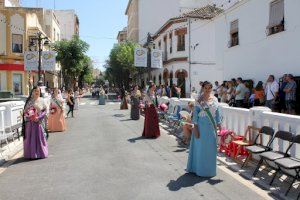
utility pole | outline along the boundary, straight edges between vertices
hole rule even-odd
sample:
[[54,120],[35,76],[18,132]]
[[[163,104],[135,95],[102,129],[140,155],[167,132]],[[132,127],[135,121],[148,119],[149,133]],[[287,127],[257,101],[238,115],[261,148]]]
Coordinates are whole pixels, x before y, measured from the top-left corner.
[[191,19],[192,18],[188,17],[188,29],[189,35],[188,33],[189,37],[189,85],[190,95],[191,97],[191,91],[192,85],[191,81],[192,83],[191,74],[191,46],[192,48],[191,43]]

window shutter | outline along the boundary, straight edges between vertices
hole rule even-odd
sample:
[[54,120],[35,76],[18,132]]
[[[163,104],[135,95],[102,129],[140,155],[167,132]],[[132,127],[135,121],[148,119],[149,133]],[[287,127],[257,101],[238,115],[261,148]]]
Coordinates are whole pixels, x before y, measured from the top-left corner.
[[236,21],[231,22],[230,30],[230,34],[237,33],[238,31],[238,20],[234,20]]
[[271,2],[270,7],[269,25],[268,28],[271,28],[275,26],[280,25],[284,18],[284,0],[278,0]]

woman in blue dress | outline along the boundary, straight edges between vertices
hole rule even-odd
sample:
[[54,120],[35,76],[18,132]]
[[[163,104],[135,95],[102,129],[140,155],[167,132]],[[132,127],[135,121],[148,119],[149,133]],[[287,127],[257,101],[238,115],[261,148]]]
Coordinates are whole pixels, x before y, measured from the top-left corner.
[[216,176],[217,152],[217,128],[221,129],[221,124],[219,106],[217,98],[212,94],[212,84],[206,81],[203,86],[203,93],[199,98],[195,106],[193,117],[194,128],[190,143],[189,155],[188,160],[187,168],[187,172],[195,173],[197,175],[203,177],[212,177]]

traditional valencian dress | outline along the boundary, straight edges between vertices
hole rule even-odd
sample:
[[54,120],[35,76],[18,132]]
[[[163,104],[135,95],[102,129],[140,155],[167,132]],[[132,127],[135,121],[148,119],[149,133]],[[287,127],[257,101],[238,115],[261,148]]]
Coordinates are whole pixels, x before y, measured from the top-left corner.
[[147,138],[158,138],[160,135],[160,131],[159,126],[158,115],[155,106],[156,102],[155,104],[156,99],[155,97],[155,93],[150,91],[146,96],[145,99],[146,100],[145,107],[145,115],[144,128],[142,136],[146,137]]
[[[28,159],[40,159],[48,157],[48,147],[46,139],[47,135],[46,130],[46,117],[47,109],[44,101],[41,97],[36,100],[30,100],[26,105],[24,111],[25,128],[24,139],[24,157]],[[39,119],[38,123],[33,120],[37,118]]]
[[[217,152],[217,143],[216,126],[221,124],[219,107],[217,98],[214,98],[214,100],[209,102],[200,101],[195,107],[193,117],[193,124],[198,125],[198,129],[200,133],[200,138],[196,138],[194,134],[192,134],[190,144],[188,162],[187,167],[187,171],[194,173],[202,177],[211,177],[216,176]],[[206,112],[208,108],[210,112]]]
[[140,101],[141,93],[138,89],[137,91],[133,91],[132,95],[131,96],[131,119],[134,120],[139,120],[140,118],[140,107],[139,109]]
[[62,132],[66,130],[66,124],[64,114],[63,104],[63,100],[61,100],[57,98],[52,98],[51,101],[50,108],[50,112],[48,120],[48,130],[52,132]]

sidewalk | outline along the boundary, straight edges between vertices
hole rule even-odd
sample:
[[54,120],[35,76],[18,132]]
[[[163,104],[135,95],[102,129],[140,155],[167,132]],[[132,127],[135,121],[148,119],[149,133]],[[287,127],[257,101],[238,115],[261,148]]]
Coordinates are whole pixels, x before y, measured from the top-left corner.
[[[285,176],[287,175],[277,174],[276,179],[271,187],[269,184],[275,172],[274,170],[266,169],[264,165],[258,173],[256,177],[253,177],[253,172],[257,165],[257,161],[253,160],[249,161],[248,165],[241,169],[241,164],[239,164],[229,157],[228,157],[223,153],[218,153],[217,159],[221,163],[228,169],[248,182],[247,184],[253,184],[266,191],[273,196],[278,199],[296,199],[299,193],[300,186],[299,188],[300,182],[296,182],[288,194],[288,196],[284,195],[288,188],[292,178]],[[183,134],[180,130],[176,132],[166,124],[160,122],[160,125],[164,130],[178,138],[181,142]]]
[[23,139],[21,136],[19,141],[17,138],[12,141],[10,140],[8,145],[3,142],[2,147],[1,149],[0,147],[0,167],[5,163],[11,159],[18,153],[23,150]]

